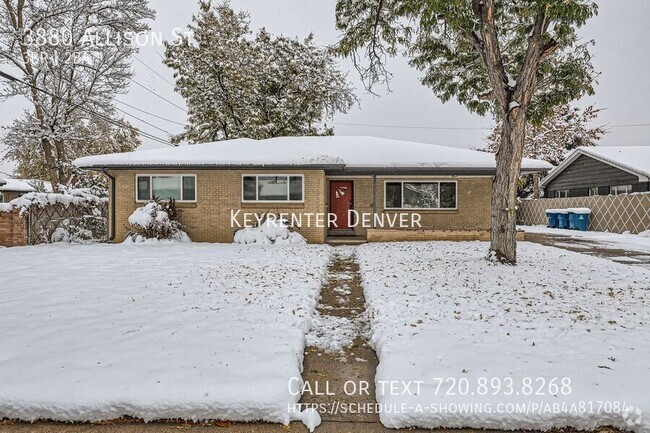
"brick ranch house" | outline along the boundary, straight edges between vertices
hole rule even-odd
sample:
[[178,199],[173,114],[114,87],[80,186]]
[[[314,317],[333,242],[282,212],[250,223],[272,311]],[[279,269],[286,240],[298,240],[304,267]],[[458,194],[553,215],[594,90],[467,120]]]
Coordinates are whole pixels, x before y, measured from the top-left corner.
[[[495,171],[494,154],[421,143],[357,136],[332,136],[328,137],[285,137],[262,140],[243,139],[105,155],[84,157],[73,162],[79,168],[101,171],[110,177],[109,240],[121,243],[128,229],[128,218],[135,209],[153,197],[174,198],[183,210],[182,218],[191,239],[198,242],[232,242],[238,224],[245,225],[247,216],[269,212],[275,215],[289,217],[302,235],[311,243],[321,243],[335,239],[382,241],[420,239],[487,239],[489,235],[492,182]],[[523,160],[522,174],[547,171],[552,167],[545,161]]]

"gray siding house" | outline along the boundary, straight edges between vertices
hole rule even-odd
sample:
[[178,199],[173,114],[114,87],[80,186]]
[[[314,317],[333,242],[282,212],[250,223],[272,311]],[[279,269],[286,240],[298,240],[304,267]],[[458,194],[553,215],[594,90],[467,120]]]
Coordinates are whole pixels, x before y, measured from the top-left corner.
[[600,147],[580,147],[571,152],[565,160],[553,170],[541,181],[540,185],[544,190],[544,196],[548,198],[578,197],[585,196],[626,194],[650,191],[650,146],[602,146]]

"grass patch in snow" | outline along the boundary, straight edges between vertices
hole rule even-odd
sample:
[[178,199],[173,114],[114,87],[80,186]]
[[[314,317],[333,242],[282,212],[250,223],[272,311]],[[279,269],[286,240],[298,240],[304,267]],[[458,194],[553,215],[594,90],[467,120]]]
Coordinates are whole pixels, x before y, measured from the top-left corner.
[[148,420],[177,418],[195,420],[266,421],[288,423],[288,405],[298,401],[287,389],[291,377],[300,377],[305,341],[332,249],[326,246],[256,247],[218,244],[124,245],[61,246],[51,245],[0,250],[0,260],[5,271],[0,274],[0,417],[28,420],[92,421],[118,418],[127,415]]
[[[650,407],[647,392],[650,381],[650,272],[637,268],[585,255],[529,243],[519,243],[519,265],[507,267],[485,260],[488,244],[480,242],[425,242],[413,243],[365,244],[357,250],[371,322],[371,340],[380,360],[377,382],[422,381],[419,392],[403,394],[378,386],[377,402],[400,409],[380,415],[386,427],[459,427],[506,429],[545,429],[568,426],[584,429],[605,425],[640,431],[650,431]],[[499,405],[510,403],[537,404],[550,412],[506,410],[499,414]],[[596,413],[570,412],[573,403],[587,402]],[[558,385],[564,377],[570,379],[567,396],[550,384],[553,378]],[[556,410],[545,403],[568,403],[568,411]],[[482,405],[461,409],[443,405],[467,403]],[[525,385],[530,379],[533,387],[532,395],[524,395],[530,390]],[[625,403],[627,409],[616,410],[616,402]],[[478,386],[487,382],[487,395],[481,395],[486,389]]]

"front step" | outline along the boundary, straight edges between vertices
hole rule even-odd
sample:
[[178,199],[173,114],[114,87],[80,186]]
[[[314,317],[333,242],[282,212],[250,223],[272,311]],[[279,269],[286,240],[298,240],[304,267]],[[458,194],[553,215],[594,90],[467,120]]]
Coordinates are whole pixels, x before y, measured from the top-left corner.
[[325,241],[325,243],[332,246],[353,245],[360,245],[368,242],[365,237],[357,236],[328,236]]

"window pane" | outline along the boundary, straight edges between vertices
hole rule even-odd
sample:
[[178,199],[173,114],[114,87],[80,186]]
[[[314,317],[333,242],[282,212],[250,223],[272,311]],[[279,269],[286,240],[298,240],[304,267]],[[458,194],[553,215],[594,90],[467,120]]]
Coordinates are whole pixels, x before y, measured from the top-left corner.
[[258,179],[258,199],[264,201],[288,201],[288,178],[284,176],[277,177],[273,176],[260,176]]
[[438,183],[404,183],[404,189],[403,208],[439,208]]
[[456,201],[456,183],[452,182],[441,182],[440,185],[440,208],[457,208]]
[[137,200],[151,200],[150,187],[150,177],[137,177]]
[[386,203],[386,208],[401,208],[402,200],[402,187],[401,183],[386,183],[385,199]]
[[290,179],[290,201],[303,201],[303,178],[299,176],[291,176]]
[[196,178],[193,176],[183,176],[183,200],[192,201],[196,200]]
[[152,179],[152,190],[153,196],[157,197],[161,199],[172,199],[179,200],[181,199],[180,182],[179,177],[175,176],[154,176]]
[[252,176],[253,177],[243,177],[243,199],[249,201],[253,201],[257,199],[256,195],[257,183],[256,177]]

